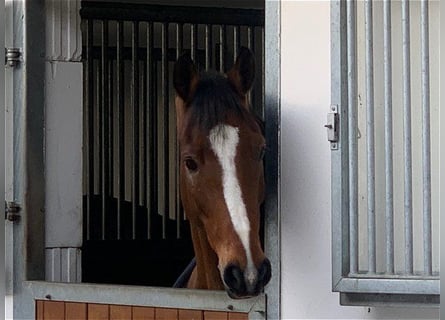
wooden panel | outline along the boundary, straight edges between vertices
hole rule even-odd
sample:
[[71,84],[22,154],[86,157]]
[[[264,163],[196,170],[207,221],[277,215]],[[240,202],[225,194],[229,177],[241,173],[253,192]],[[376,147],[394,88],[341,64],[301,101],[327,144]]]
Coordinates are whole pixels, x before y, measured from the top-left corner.
[[99,304],[88,304],[88,320],[109,320],[109,305]]
[[155,320],[155,309],[150,307],[133,307],[132,310],[132,316],[133,316],[132,320]]
[[228,320],[228,313],[226,312],[207,311],[204,311],[204,320]]
[[110,305],[110,320],[132,320],[132,310],[131,306],[115,305]]
[[39,300],[37,300],[36,303],[36,320],[44,320],[44,302]]
[[155,313],[155,319],[158,320],[177,320],[178,318],[178,309],[162,308],[156,308]]
[[65,320],[86,320],[87,318],[87,304],[85,303],[76,303],[66,302],[65,305]]
[[248,320],[248,315],[247,313],[243,313],[231,312],[232,313],[228,313],[228,319],[231,320]]
[[44,310],[43,314],[44,320],[59,320],[64,319],[65,313],[65,306],[64,302],[58,301],[44,301]]
[[203,320],[203,312],[199,310],[191,310],[179,309],[178,314],[178,319],[181,320]]

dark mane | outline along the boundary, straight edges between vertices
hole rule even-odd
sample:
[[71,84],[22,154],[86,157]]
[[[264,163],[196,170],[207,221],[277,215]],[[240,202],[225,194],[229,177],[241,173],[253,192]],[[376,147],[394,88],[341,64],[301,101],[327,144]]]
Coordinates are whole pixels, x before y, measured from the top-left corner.
[[195,92],[190,104],[190,121],[189,126],[197,126],[203,131],[207,133],[215,126],[226,121],[228,114],[233,114],[241,118],[250,122],[253,120],[253,116],[242,104],[239,96],[232,87],[227,78],[220,74],[215,72],[204,72],[201,76]]

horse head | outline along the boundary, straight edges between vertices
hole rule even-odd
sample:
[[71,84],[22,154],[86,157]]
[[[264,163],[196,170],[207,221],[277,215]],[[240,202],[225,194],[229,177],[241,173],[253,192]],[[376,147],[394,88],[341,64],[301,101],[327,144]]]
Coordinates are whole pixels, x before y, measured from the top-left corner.
[[184,55],[175,63],[173,80],[176,93],[175,103],[176,107],[178,140],[180,148],[180,190],[182,203],[187,217],[190,222],[197,265],[192,276],[194,280],[189,281],[189,287],[212,289],[225,289],[232,298],[241,298],[258,295],[271,278],[271,266],[262,249],[259,235],[260,221],[260,207],[264,199],[265,184],[264,180],[263,157],[266,149],[264,137],[259,122],[250,109],[248,94],[253,84],[255,69],[254,56],[248,48],[241,48],[240,53],[233,67],[225,74],[210,72],[200,73],[189,56]]

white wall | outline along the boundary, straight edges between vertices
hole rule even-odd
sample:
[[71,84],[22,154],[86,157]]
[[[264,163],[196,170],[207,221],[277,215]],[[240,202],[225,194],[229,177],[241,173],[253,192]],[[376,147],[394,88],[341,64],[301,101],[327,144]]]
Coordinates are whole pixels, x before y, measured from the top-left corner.
[[330,102],[330,3],[318,1],[283,1],[281,11],[281,90],[282,160],[281,164],[282,236],[282,319],[318,319],[322,318],[341,319],[430,319],[439,318],[439,311],[430,309],[374,308],[340,306],[338,293],[331,293],[331,260],[330,163],[330,152],[324,126]]

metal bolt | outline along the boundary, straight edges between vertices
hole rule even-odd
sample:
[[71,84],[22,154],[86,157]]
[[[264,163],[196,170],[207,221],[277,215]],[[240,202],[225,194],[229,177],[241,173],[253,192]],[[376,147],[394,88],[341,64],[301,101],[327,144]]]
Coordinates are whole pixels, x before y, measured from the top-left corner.
[[234,310],[234,306],[233,305],[229,305],[228,304],[227,309],[233,311]]
[[51,300],[52,298],[50,294],[47,294],[45,297],[46,299]]

